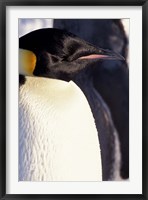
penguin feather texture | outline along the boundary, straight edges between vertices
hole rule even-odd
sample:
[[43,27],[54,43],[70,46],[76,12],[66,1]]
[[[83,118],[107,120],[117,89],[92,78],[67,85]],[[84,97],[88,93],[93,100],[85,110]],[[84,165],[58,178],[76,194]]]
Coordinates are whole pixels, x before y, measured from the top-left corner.
[[102,181],[102,171],[100,149],[98,135],[93,117],[88,103],[83,93],[77,85],[73,81],[67,82],[59,80],[35,77],[26,77],[26,83],[20,87],[19,96],[19,181]]

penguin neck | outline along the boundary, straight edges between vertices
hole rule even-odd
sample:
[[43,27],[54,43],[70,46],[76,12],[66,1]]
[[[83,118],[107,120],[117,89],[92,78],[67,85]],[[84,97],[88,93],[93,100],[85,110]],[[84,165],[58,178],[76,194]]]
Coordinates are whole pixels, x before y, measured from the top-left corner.
[[82,70],[72,79],[83,91],[84,93],[89,87],[89,89],[93,87],[93,76],[91,67],[87,67],[89,68],[86,68]]

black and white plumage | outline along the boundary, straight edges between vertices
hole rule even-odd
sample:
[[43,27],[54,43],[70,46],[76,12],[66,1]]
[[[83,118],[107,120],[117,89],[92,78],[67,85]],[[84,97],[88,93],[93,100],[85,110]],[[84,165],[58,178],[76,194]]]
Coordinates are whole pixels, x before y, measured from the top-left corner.
[[119,180],[120,178],[120,170],[121,164],[120,151],[120,147],[118,135],[116,129],[112,120],[112,117],[107,105],[104,101],[102,97],[97,91],[94,87],[93,84],[92,77],[93,79],[93,71],[90,67],[86,69],[82,70],[73,80],[81,89],[85,95],[88,101],[95,120],[96,127],[98,132],[98,136],[100,143],[102,162],[102,173],[103,179],[104,181],[111,180]]
[[[109,109],[110,110],[114,125],[116,127],[121,147],[121,169],[120,171],[121,177],[127,179],[129,176],[129,74],[128,67],[126,61],[122,62],[118,60],[111,61],[104,60],[104,61],[93,64],[93,70],[91,70],[92,82],[92,86],[99,94],[103,99]],[[103,48],[112,50],[119,53],[126,58],[128,50],[128,40],[123,27],[122,21],[118,19],[54,19],[54,27],[63,29],[72,32],[77,35],[81,38],[97,46],[101,46]],[[99,114],[97,112],[91,111],[95,114],[94,118],[97,118]],[[90,98],[88,98],[89,104],[93,104]],[[88,96],[90,91],[86,91],[85,95]],[[79,86],[82,90],[83,86],[82,86],[80,82]],[[100,126],[99,122],[95,123]],[[86,74],[82,75],[85,76]]]
[[[86,98],[82,92],[74,83],[57,80],[58,79],[69,81],[76,78],[80,71],[100,59],[123,59],[121,56],[110,51],[99,48],[98,49],[92,45],[82,40],[70,33],[56,29],[42,29],[30,33],[20,38],[19,42],[20,54],[20,61],[19,65],[21,74],[20,79],[20,146],[19,153],[20,157],[19,161],[20,173],[20,180],[82,180],[102,180],[101,175],[102,170],[101,165],[100,150],[97,132],[92,114]],[[27,77],[28,76],[38,76],[38,78],[32,77]],[[23,75],[26,75],[26,81],[25,79]],[[41,142],[45,140],[45,144]]]

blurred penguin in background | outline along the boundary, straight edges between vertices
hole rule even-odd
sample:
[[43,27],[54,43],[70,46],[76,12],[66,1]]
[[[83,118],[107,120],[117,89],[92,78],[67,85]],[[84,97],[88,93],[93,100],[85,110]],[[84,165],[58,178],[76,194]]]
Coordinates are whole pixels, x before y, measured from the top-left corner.
[[[96,46],[111,50],[122,55],[125,59],[125,61],[118,60],[106,61],[95,63],[91,69],[84,69],[77,77],[73,77],[73,81],[79,86],[86,96],[92,110],[93,115],[95,119],[97,129],[100,133],[99,137],[100,141],[103,171],[103,180],[116,180],[113,171],[117,171],[120,166],[120,175],[123,179],[127,179],[129,176],[129,72],[127,63],[128,45],[128,40],[121,20],[117,19],[92,20],[80,19],[55,19],[53,26],[56,28],[64,29],[71,32],[75,34],[79,37],[95,45]],[[120,151],[121,153],[121,168],[120,165]]]

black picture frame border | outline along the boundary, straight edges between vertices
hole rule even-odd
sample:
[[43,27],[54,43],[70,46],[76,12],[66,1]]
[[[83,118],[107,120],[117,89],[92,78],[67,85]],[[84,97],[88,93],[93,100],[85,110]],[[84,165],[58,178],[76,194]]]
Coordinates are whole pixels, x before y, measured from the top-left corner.
[[[148,130],[147,122],[148,116],[148,91],[148,77],[147,79],[148,71],[148,11],[148,0],[87,0],[70,0],[72,1],[64,0],[4,0],[0,0],[0,42],[1,46],[0,51],[0,123],[1,121],[0,130],[0,199],[18,199],[22,200],[29,199],[77,199],[82,198],[89,199],[96,198],[102,200],[108,200],[112,199],[121,200],[144,200],[148,199],[148,175],[147,171],[148,167],[148,148],[147,146],[148,138],[147,134]],[[17,194],[19,195],[13,194],[6,194],[6,133],[6,52],[6,6],[142,6],[142,43],[143,47],[142,70],[142,119],[142,153],[143,151],[142,158],[142,193],[141,195],[133,194],[101,194],[96,195],[96,194],[89,195],[83,194],[82,195],[74,194],[69,195],[67,194],[61,195],[63,194],[53,194],[49,195],[45,194]]]

